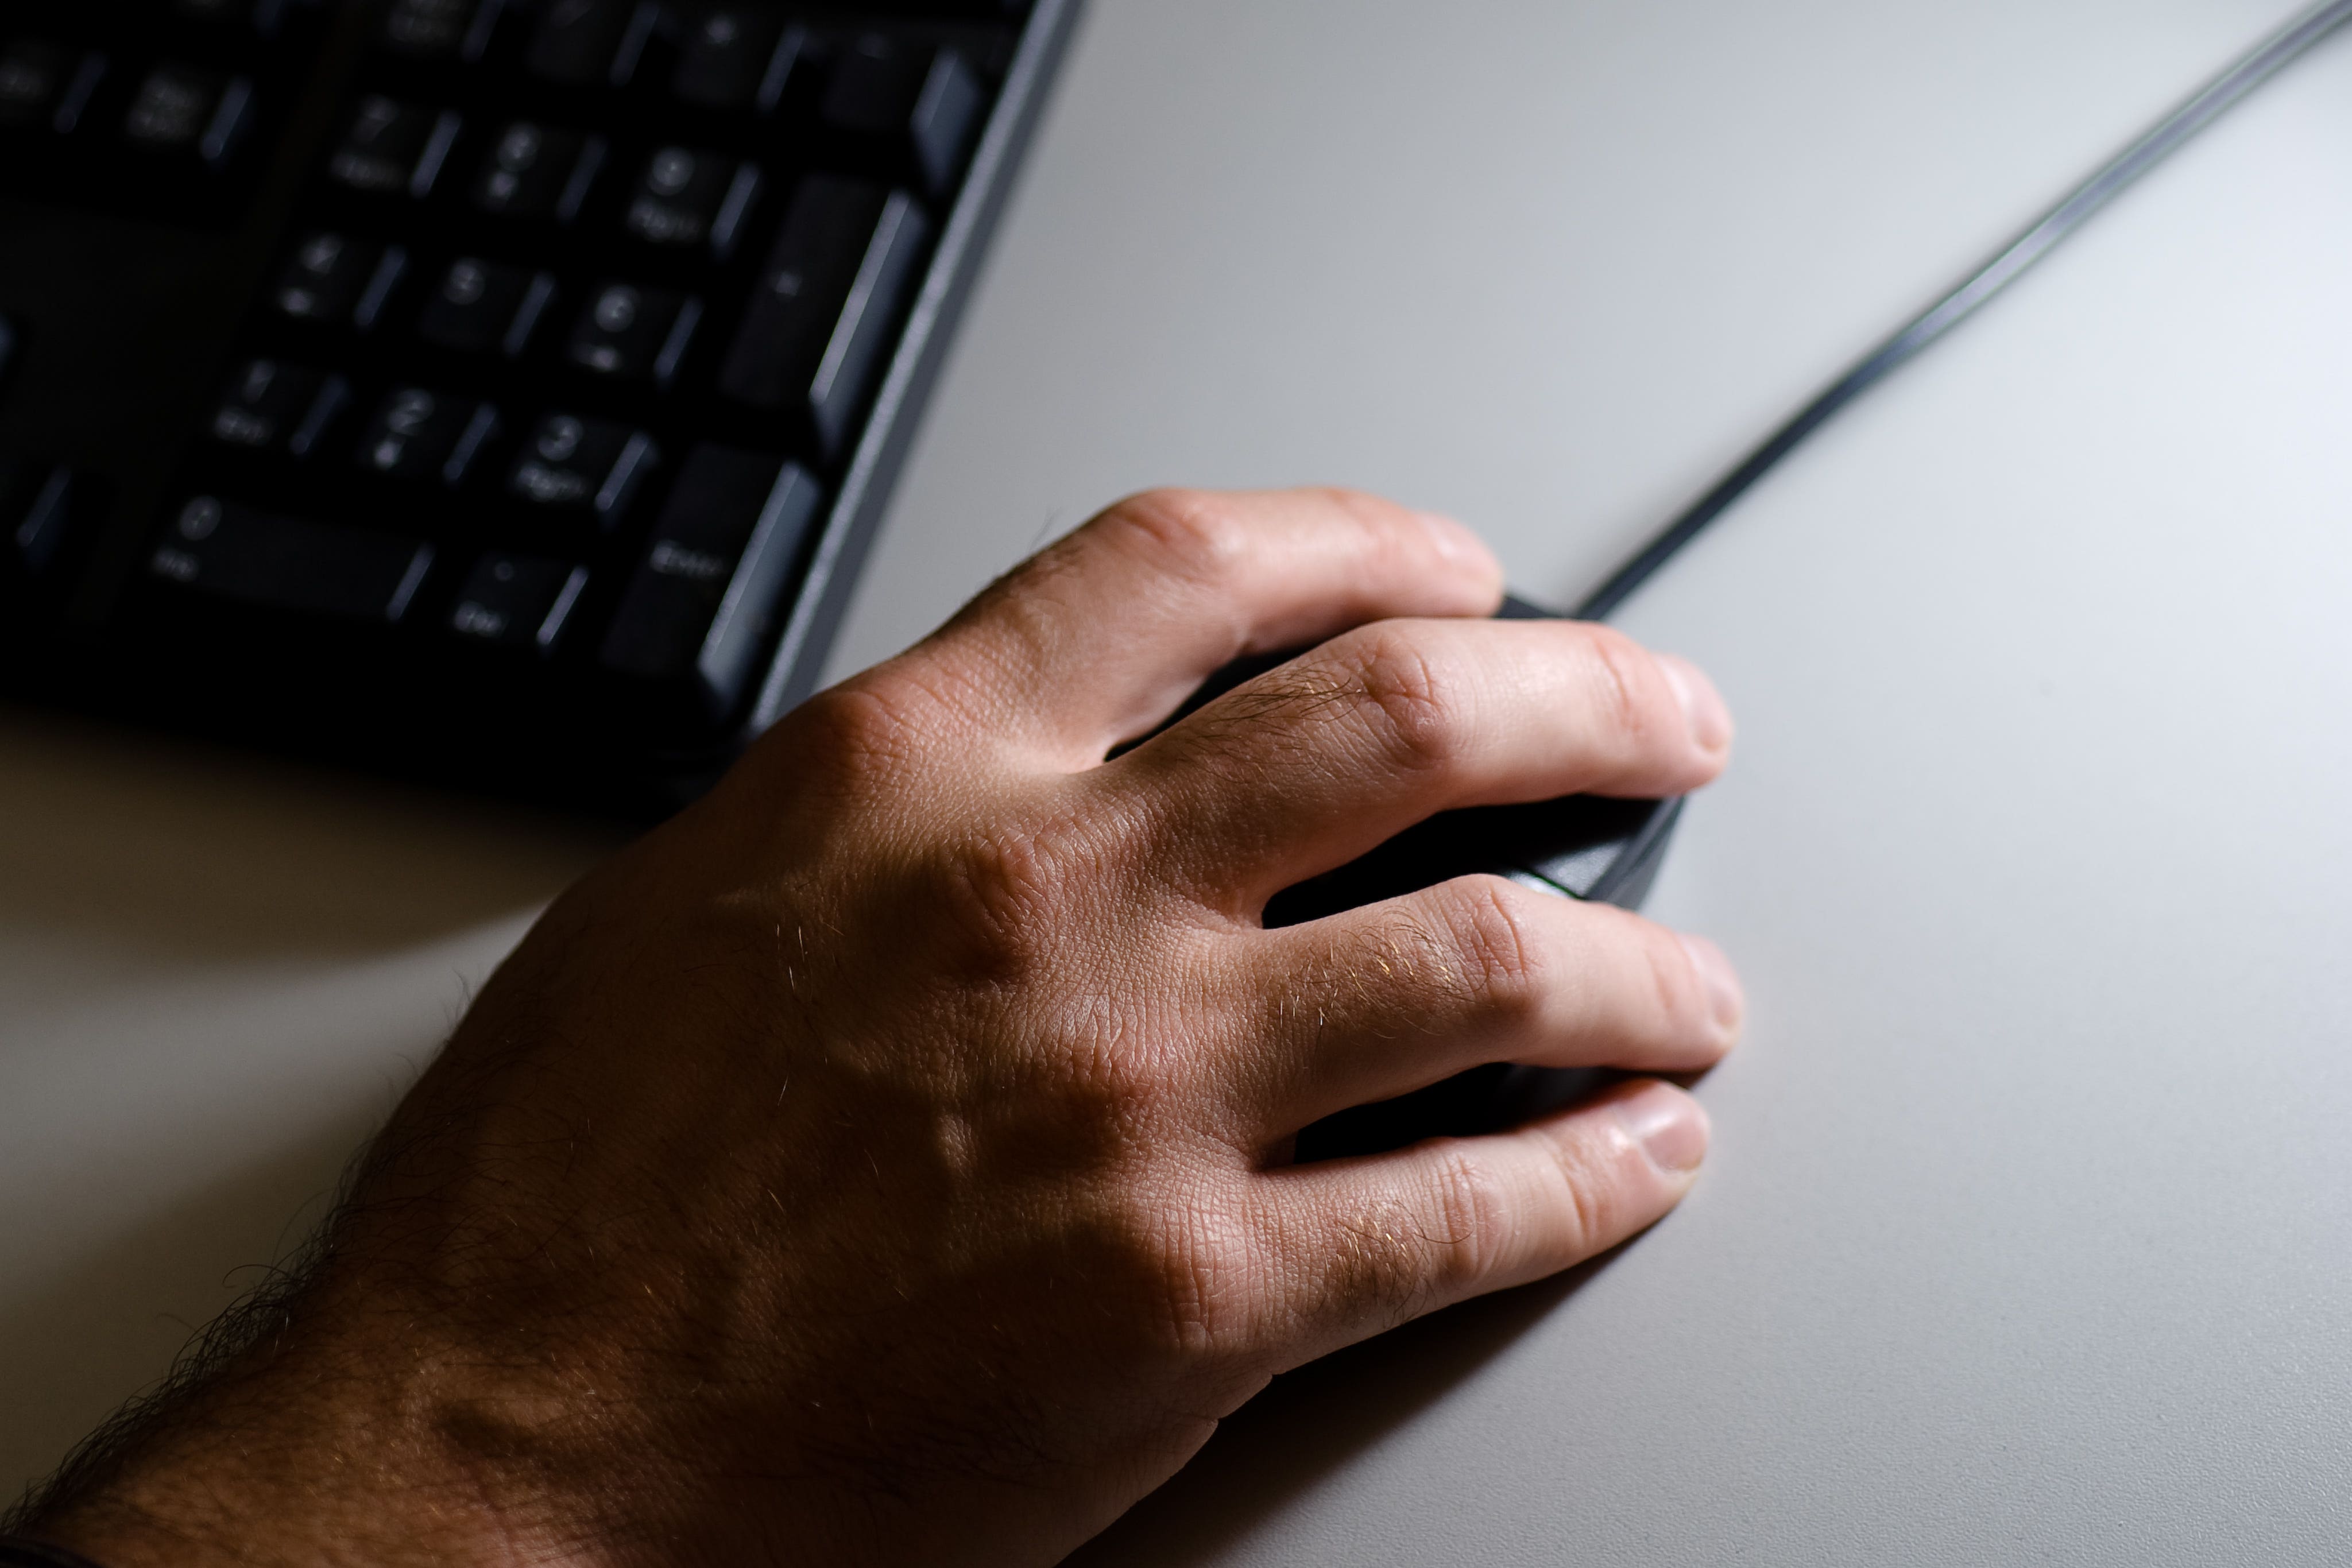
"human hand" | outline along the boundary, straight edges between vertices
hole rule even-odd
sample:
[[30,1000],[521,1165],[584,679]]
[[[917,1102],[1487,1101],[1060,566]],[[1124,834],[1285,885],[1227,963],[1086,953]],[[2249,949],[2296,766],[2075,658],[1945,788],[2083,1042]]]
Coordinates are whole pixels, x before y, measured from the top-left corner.
[[[1638,1081],[1517,1130],[1358,1159],[1292,1165],[1289,1140],[1307,1123],[1495,1060],[1679,1072],[1712,1064],[1738,1031],[1738,987],[1716,950],[1629,915],[1476,877],[1286,930],[1259,927],[1265,899],[1441,809],[1584,792],[1669,795],[1706,783],[1725,761],[1730,724],[1704,676],[1591,624],[1483,621],[1501,591],[1494,559],[1461,528],[1356,495],[1156,493],[1126,501],[1009,577],[917,649],[814,698],[768,734],[712,794],[567,892],[499,970],[381,1136],[311,1274],[237,1354],[68,1486],[36,1524],[105,1563],[1051,1563],[1169,1476],[1272,1375],[1454,1301],[1545,1276],[1624,1240],[1680,1199],[1705,1150],[1706,1119],[1680,1089]],[[1333,638],[1116,758],[1231,658]]]

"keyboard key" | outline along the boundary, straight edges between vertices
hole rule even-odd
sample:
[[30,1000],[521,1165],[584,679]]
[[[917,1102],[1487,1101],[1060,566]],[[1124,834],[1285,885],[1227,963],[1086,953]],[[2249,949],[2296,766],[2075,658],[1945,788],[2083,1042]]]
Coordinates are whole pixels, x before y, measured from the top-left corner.
[[216,403],[209,429],[215,440],[258,450],[272,448],[303,417],[325,380],[323,373],[309,367],[285,364],[259,358],[249,361],[229,382]]
[[0,126],[47,129],[61,136],[75,131],[89,100],[109,68],[106,57],[95,51],[74,50],[39,40],[18,40],[0,53]]
[[51,122],[71,80],[77,53],[56,44],[39,40],[16,40],[0,52],[0,126],[45,127]]
[[349,399],[349,387],[341,377],[329,375],[310,367],[259,358],[247,362],[227,383],[215,405],[208,429],[215,439],[226,444],[261,451],[277,450],[299,457],[313,450],[321,433]]
[[433,59],[454,58],[470,63],[481,59],[504,7],[503,0],[393,0],[383,19],[378,37],[388,48],[419,58]]
[[650,243],[664,246],[699,246],[707,241],[717,256],[728,256],[760,184],[757,168],[717,153],[667,146],[651,154],[635,187],[624,223],[630,233]]
[[719,374],[724,393],[753,407],[805,414],[828,455],[838,448],[869,387],[929,235],[928,222],[911,197],[871,184],[821,174],[806,179],[796,193]]
[[453,261],[419,314],[418,334],[438,346],[467,352],[483,352],[496,348],[510,359],[522,353],[541,315],[554,295],[554,279],[544,272],[533,274],[520,267],[466,257]]
[[618,380],[649,377],[660,385],[671,382],[701,314],[700,301],[676,292],[608,281],[598,286],[575,324],[566,350],[566,359],[578,367]]
[[471,201],[478,210],[504,216],[569,223],[575,217],[603,164],[607,146],[602,138],[519,120],[503,128],[486,156],[472,186]]
[[551,509],[592,511],[607,528],[620,517],[635,487],[656,460],[657,452],[649,435],[615,423],[555,413],[545,416],[535,427],[509,475],[508,491],[518,497]]
[[449,620],[450,631],[461,636],[485,642],[536,647],[551,652],[590,575],[585,568],[571,562],[530,556],[494,554],[484,557],[468,574]]
[[405,252],[399,248],[328,232],[309,235],[299,246],[280,276],[272,298],[279,312],[299,319],[332,324],[371,325],[405,267]]
[[122,123],[124,139],[144,151],[166,153],[192,153],[208,166],[224,162],[250,118],[253,90],[249,79],[184,65],[168,64],[153,68],[139,82]]
[[624,674],[678,685],[680,698],[710,722],[738,709],[771,629],[772,614],[817,515],[820,489],[805,470],[774,457],[701,444],[686,460],[600,651],[604,665]]
[[148,560],[150,572],[160,579],[235,601],[299,612],[391,623],[402,619],[432,563],[432,546],[420,540],[363,528],[284,517],[200,495],[186,501]]
[[497,415],[491,404],[413,387],[401,387],[388,392],[359,445],[356,459],[362,467],[392,478],[415,481],[436,479],[453,486],[458,485],[497,427]]
[[805,26],[786,24],[781,14],[767,6],[722,4],[707,8],[692,18],[680,49],[670,86],[679,99],[701,107],[728,111],[773,112],[811,58],[810,37]]
[[362,99],[343,138],[331,157],[328,170],[332,178],[353,190],[380,194],[404,193],[420,200],[430,193],[461,124],[457,112],[398,101],[378,95]]
[[880,34],[867,34],[851,41],[836,60],[820,113],[830,128],[862,137],[893,141],[910,157],[931,193],[941,193],[952,186],[985,100],[985,89],[969,63],[957,50],[916,47]]
[[525,69],[545,79],[577,85],[625,86],[633,75],[643,50],[660,21],[660,7],[650,0],[550,0],[524,57]]

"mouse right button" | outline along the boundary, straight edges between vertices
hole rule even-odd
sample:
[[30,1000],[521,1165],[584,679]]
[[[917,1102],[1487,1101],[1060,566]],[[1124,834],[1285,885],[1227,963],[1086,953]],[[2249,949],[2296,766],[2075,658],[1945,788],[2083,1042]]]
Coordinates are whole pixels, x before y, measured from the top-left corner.
[[1656,800],[1578,796],[1518,810],[1528,818],[1518,870],[1571,897],[1637,909],[1653,883],[1683,803],[1682,798]]

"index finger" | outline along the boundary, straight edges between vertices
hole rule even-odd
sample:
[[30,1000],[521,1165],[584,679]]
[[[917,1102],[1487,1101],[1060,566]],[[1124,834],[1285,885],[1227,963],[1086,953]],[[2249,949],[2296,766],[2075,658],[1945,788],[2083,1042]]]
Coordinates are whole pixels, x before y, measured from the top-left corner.
[[948,668],[953,689],[983,724],[1043,747],[1073,768],[1097,763],[1113,746],[1148,732],[1214,671],[1243,654],[1307,645],[1362,622],[1394,616],[1484,616],[1501,601],[1501,573],[1492,555],[1463,525],[1355,491],[1322,489],[1225,493],[1173,489],[1147,492],[1120,502],[1000,580],[906,658]]

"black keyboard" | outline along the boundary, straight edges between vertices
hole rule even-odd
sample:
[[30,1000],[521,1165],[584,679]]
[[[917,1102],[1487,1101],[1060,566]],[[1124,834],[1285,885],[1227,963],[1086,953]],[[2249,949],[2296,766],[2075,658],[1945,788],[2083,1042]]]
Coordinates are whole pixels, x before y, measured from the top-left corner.
[[523,796],[656,811],[690,795],[813,685],[1073,16],[1076,0],[880,0],[821,7],[743,0],[13,0],[0,11],[0,692]]

